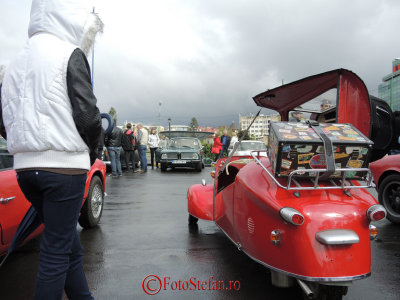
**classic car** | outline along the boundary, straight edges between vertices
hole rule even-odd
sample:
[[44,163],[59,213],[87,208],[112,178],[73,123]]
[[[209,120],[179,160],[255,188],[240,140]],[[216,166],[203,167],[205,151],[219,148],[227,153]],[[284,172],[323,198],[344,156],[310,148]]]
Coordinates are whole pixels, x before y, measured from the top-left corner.
[[[187,191],[189,220],[189,226],[197,226],[198,219],[213,221],[239,249],[271,271],[272,284],[279,287],[289,287],[297,283],[309,299],[341,299],[353,281],[368,277],[371,273],[371,242],[377,234],[377,229],[372,223],[385,218],[387,212],[365,188],[373,187],[372,172],[367,168],[358,167],[365,162],[336,167],[334,163],[337,157],[350,160],[359,160],[361,152],[370,154],[372,161],[380,158],[388,152],[393,141],[393,123],[390,107],[383,101],[370,95],[363,81],[353,71],[338,69],[305,78],[264,92],[253,98],[257,105],[279,112],[282,122],[280,129],[283,136],[289,139],[304,134],[304,145],[295,145],[286,150],[281,139],[276,145],[278,152],[275,160],[288,160],[281,165],[289,170],[284,176],[277,176],[272,165],[271,153],[276,151],[268,151],[268,157],[260,155],[262,151],[252,151],[251,159],[233,155],[218,160],[212,173],[213,183],[193,184]],[[326,133],[331,132],[342,135],[335,130],[346,124],[357,129],[343,132],[342,141],[367,140],[365,148],[349,147],[347,152],[337,153]],[[313,133],[321,138],[319,154],[308,153],[306,142]],[[302,159],[297,164],[310,164],[310,168],[289,169],[294,165],[289,160],[300,156],[298,149],[302,151]],[[302,122],[298,127],[288,122],[294,111],[301,111],[303,115],[293,122]],[[330,129],[324,132],[317,121],[332,124]],[[358,171],[364,176],[362,182],[352,178]],[[319,164],[311,165],[313,155],[319,157]],[[283,159],[281,151],[287,151]],[[332,105],[322,107],[327,103]]]
[[381,159],[371,163],[370,168],[373,174],[378,193],[378,198],[380,203],[386,208],[387,212],[387,219],[396,224],[400,224],[400,154],[397,155],[390,155],[386,156]]
[[[13,157],[7,150],[7,145],[4,139],[0,136],[0,237],[0,255],[5,254],[22,219],[31,205],[24,196],[18,185],[16,177],[16,173],[13,169]],[[95,161],[87,175],[84,197],[78,223],[84,228],[90,228],[96,226],[99,222],[102,214],[104,201],[106,177],[106,168],[104,163],[99,160]],[[43,225],[40,225],[25,241],[25,242],[39,235],[43,229]]]
[[161,171],[165,171],[169,168],[173,168],[186,167],[193,168],[200,173],[204,167],[202,161],[203,152],[201,143],[199,139],[194,137],[176,137],[170,139],[167,146],[159,151],[160,152],[156,155],[160,158],[156,159],[160,164]]
[[203,156],[203,147],[201,143],[201,140],[208,138],[214,134],[211,132],[185,131],[162,131],[160,134],[161,140],[165,143],[160,143],[160,147],[156,150],[155,157],[156,163],[160,165],[161,171],[165,171],[169,168],[175,169],[173,168],[187,167],[196,169],[200,173],[204,167]]
[[[249,140],[243,140],[239,143],[237,148],[234,154],[236,156],[251,156],[251,151],[258,150],[263,151],[260,153],[266,155],[267,146],[261,141]],[[233,147],[231,151],[230,149],[229,155],[233,154]]]

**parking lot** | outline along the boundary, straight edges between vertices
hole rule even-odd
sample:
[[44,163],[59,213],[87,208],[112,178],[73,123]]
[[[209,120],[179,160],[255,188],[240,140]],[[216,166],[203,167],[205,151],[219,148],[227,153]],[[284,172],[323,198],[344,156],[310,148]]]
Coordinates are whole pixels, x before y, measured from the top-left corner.
[[[210,168],[206,167],[201,173],[191,170],[177,170],[164,172],[149,169],[146,174],[129,173],[118,179],[107,178],[107,195],[102,218],[99,227],[89,230],[80,230],[80,236],[84,250],[84,265],[89,284],[95,299],[265,299],[302,299],[302,293],[297,286],[287,290],[271,287],[268,270],[250,259],[236,248],[224,234],[211,222],[199,221],[198,227],[188,227],[186,192],[190,184],[199,183],[203,177],[211,183]],[[343,299],[399,299],[400,289],[400,227],[391,224],[386,220],[376,224],[380,231],[378,240],[372,242],[372,276],[367,279],[355,282],[349,289],[348,295]],[[5,300],[12,299],[19,300],[32,298],[38,261],[39,243],[38,239],[22,247],[14,253],[0,271],[0,299]],[[155,296],[148,296],[160,281],[163,286]]]

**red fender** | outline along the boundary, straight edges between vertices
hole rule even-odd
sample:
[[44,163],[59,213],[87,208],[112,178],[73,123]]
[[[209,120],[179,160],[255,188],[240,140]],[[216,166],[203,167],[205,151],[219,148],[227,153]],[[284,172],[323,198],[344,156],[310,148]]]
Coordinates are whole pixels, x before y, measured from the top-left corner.
[[188,202],[188,210],[189,214],[195,217],[200,219],[212,221],[213,219],[213,192],[214,184],[208,184],[204,186],[201,184],[196,184],[189,187],[187,194]]

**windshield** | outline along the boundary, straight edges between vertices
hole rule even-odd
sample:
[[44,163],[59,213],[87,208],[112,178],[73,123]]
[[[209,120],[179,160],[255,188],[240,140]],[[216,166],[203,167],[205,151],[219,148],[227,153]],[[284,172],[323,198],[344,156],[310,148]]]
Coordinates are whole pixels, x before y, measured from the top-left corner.
[[200,143],[198,139],[194,138],[174,138],[173,140],[172,138],[168,146],[170,148],[185,148],[200,149]]
[[239,151],[248,150],[265,150],[266,148],[265,144],[261,142],[257,142],[253,141],[255,142],[241,142],[237,150]]

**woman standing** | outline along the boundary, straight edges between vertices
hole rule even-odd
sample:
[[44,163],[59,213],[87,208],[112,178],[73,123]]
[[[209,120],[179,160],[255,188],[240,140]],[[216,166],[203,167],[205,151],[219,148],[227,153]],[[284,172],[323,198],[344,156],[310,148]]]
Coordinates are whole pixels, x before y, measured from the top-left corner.
[[238,140],[237,133],[233,131],[232,134],[231,142],[229,143],[232,145],[232,149],[237,141],[238,143]]
[[[157,130],[154,128],[150,130],[152,131],[151,132],[149,136],[148,143],[150,149],[151,159],[151,164],[153,170],[154,168],[154,162],[155,152],[157,149],[159,145],[160,140],[157,134]],[[156,162],[156,166],[158,169],[158,165]]]
[[219,135],[216,132],[214,135],[214,141],[213,146],[211,152],[212,154],[216,154],[215,155],[214,161],[217,161],[218,159],[223,146],[220,139]]

